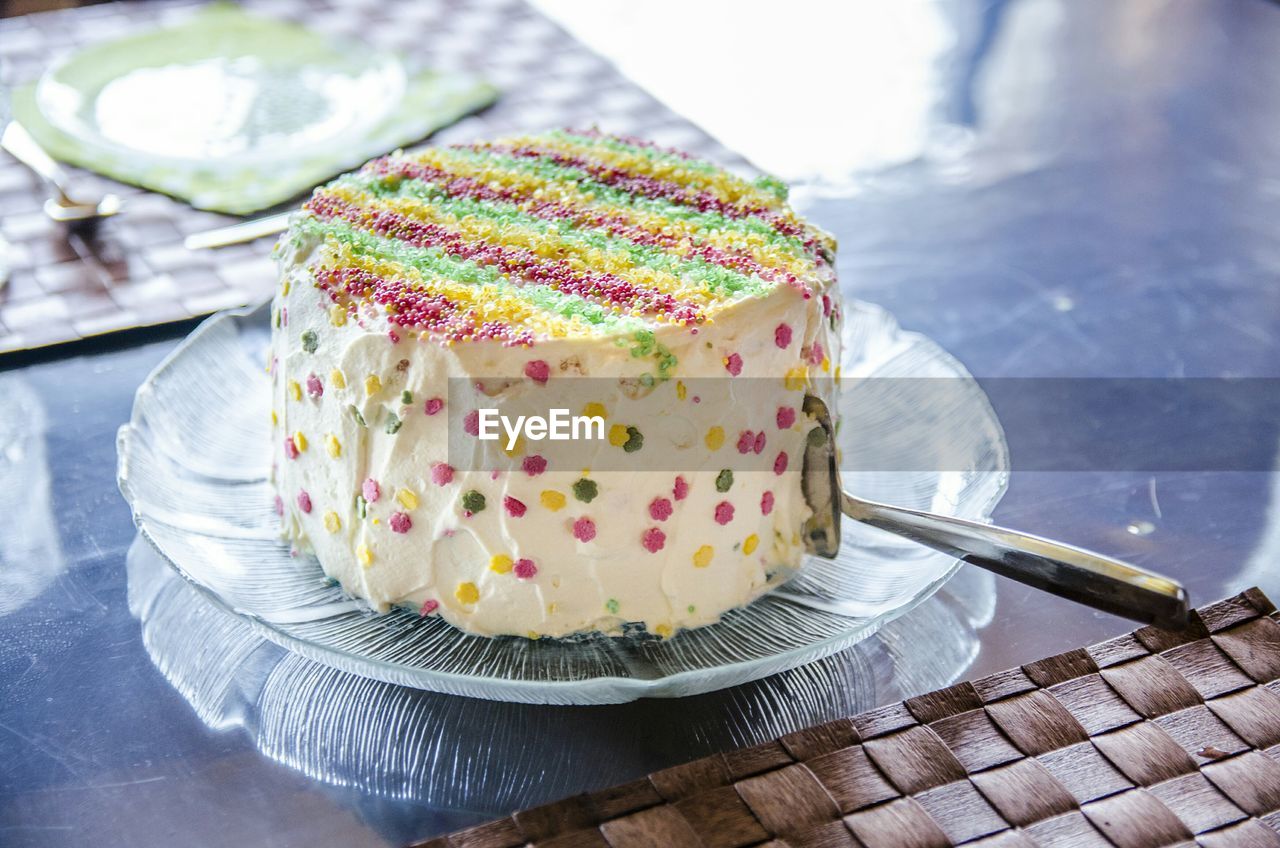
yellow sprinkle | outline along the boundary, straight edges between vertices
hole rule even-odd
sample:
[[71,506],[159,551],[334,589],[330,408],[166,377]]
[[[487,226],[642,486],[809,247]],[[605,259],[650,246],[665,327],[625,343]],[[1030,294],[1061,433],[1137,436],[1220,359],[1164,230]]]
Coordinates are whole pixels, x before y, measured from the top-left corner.
[[379,392],[382,387],[382,383],[379,377],[374,374],[369,374],[364,381],[365,390],[367,395],[371,396]]
[[324,515],[324,526],[329,533],[337,533],[341,528],[341,520],[336,512],[330,511]]
[[831,368],[831,362],[828,357],[824,357],[821,363],[821,368],[824,373],[830,372]]
[[342,389],[346,388],[346,382],[344,373],[338,369],[333,369],[330,374],[330,381],[333,387],[338,389]]
[[787,390],[798,391],[803,390],[809,381],[808,370],[806,366],[798,366],[789,370],[784,379],[784,385]]
[[330,318],[331,324],[335,327],[342,327],[347,321],[347,312],[345,308],[339,305],[334,305],[330,310]]
[[358,546],[356,551],[358,560],[363,567],[367,568],[371,566],[374,558],[371,550],[367,545],[362,544]]
[[725,434],[723,428],[719,426],[713,426],[707,433],[704,440],[708,449],[714,451],[720,449],[724,443],[725,439]]
[[300,401],[302,397],[302,389],[300,384],[296,381],[291,380],[288,385],[290,394],[294,401]]
[[308,446],[308,442],[302,431],[298,431],[293,434],[293,439],[295,446],[300,453],[306,450]]
[[274,408],[271,412],[271,422],[273,427],[278,426],[278,416]]
[[608,433],[608,440],[611,445],[619,448],[629,440],[629,435],[625,426],[620,424],[614,424],[610,429]]
[[654,629],[654,633],[661,638],[666,639],[671,637],[673,632],[671,626],[667,624],[659,624]]
[[552,490],[546,490],[541,492],[540,499],[542,506],[552,511],[558,511],[564,507],[566,503],[566,497],[562,493]]
[[505,574],[511,572],[513,565],[513,561],[511,557],[504,554],[497,554],[492,557],[490,563],[490,570],[500,574]]
[[507,448],[504,441],[502,450],[510,459],[524,454],[526,442],[523,435],[519,435],[510,449]]
[[548,614],[555,614],[557,610],[557,604],[554,602],[547,604],[547,610]]
[[606,408],[602,403],[596,402],[589,402],[583,407],[582,414],[588,417],[592,417],[607,418],[607,412]]
[[341,454],[342,449],[340,441],[332,434],[327,434],[325,438],[326,450],[331,458],[338,458]]
[[837,365],[834,371],[834,379],[837,385],[839,385],[842,379],[842,367]]
[[287,277],[283,279],[281,289],[282,295],[288,296],[291,286],[290,281]]
[[712,561],[714,554],[714,550],[712,546],[708,545],[703,545],[693,554],[693,565],[700,568],[708,566]]
[[687,396],[687,388],[682,381],[677,381],[676,388],[677,396],[679,400],[685,400]]
[[407,510],[411,511],[415,509],[419,506],[419,496],[413,491],[406,488],[401,488],[396,491],[395,500],[399,503]]
[[759,541],[757,534],[750,534],[744,541],[742,547],[743,553],[749,555],[753,553],[757,548]]
[[469,605],[477,602],[479,598],[479,591],[477,586],[471,582],[464,582],[459,584],[455,592],[455,596],[461,603]]

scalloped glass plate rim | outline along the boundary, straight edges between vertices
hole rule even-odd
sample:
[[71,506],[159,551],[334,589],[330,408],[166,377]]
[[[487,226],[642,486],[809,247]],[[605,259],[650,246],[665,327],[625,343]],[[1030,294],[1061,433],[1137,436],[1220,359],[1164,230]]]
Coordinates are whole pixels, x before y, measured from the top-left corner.
[[[650,679],[604,675],[587,679],[561,680],[522,680],[435,670],[406,671],[403,666],[314,643],[278,629],[259,615],[231,604],[221,594],[187,572],[149,532],[128,478],[129,441],[140,424],[138,398],[212,328],[225,321],[236,323],[252,321],[270,302],[218,312],[205,320],[155,367],[138,389],[129,422],[121,426],[117,434],[117,484],[130,509],[139,534],[182,577],[219,608],[243,620],[264,637],[300,655],[338,669],[396,685],[495,700],[550,704],[593,704],[622,703],[646,697],[682,697],[727,688],[784,671],[840,651],[873,635],[885,624],[913,610],[939,590],[963,563],[955,559],[933,580],[923,585],[911,598],[863,620],[845,632],[763,658],[751,658],[717,665],[717,684],[710,686],[696,684],[710,669],[689,669]],[[972,396],[998,435],[995,477],[988,500],[977,505],[977,520],[988,520],[1008,488],[1010,464],[1006,439],[990,402],[965,367],[941,346],[921,333],[902,330],[887,309],[846,297],[846,308],[868,311],[888,322],[893,338],[931,346],[938,362],[973,384]],[[491,691],[483,696],[463,692],[482,680]],[[563,697],[551,698],[546,694],[554,689]],[[437,685],[423,686],[424,678]]]

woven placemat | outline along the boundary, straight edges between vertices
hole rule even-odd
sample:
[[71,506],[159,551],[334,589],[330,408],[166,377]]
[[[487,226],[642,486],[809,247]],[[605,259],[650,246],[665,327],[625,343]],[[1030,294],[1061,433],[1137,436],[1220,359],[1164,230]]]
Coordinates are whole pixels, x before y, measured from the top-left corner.
[[[104,224],[96,238],[84,239],[54,224],[41,211],[46,189],[22,165],[0,151],[0,234],[10,245],[11,280],[0,292],[0,352],[49,346],[130,328],[185,320],[270,297],[276,277],[268,256],[274,238],[216,250],[188,251],[181,244],[186,235],[239,220],[193,209],[182,202],[71,168],[75,183],[88,197],[108,190],[126,198],[126,212]],[[503,91],[496,105],[433,136],[433,142],[460,141],[507,131],[596,124],[610,131],[638,134],[734,165],[742,162],[685,119],[680,118],[521,0],[416,0],[412,3],[387,3],[380,0],[247,0],[245,8],[265,16],[301,22],[313,28],[370,44],[373,50],[397,50],[414,63],[444,71],[459,70],[480,74]],[[82,45],[190,16],[199,4],[132,0],[0,20],[0,88],[11,88],[36,79],[48,66]]]
[[476,848],[600,846],[864,846],[868,848],[935,848],[962,844],[992,848],[1039,845],[1133,848],[1199,844],[1205,848],[1280,847],[1280,626],[1274,605],[1257,588],[1198,610],[1185,632],[1150,628],[789,735],[767,743],[670,768],[629,783],[529,810],[419,845]]

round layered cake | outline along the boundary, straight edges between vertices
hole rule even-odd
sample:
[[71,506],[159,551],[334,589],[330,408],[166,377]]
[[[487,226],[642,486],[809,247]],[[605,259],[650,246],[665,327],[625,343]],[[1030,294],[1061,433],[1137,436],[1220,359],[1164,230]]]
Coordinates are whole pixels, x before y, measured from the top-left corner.
[[382,610],[403,605],[471,632],[535,637],[643,631],[659,636],[710,623],[787,578],[802,562],[802,525],[810,514],[799,485],[804,443],[812,424],[800,409],[806,392],[831,400],[840,373],[833,241],[788,208],[785,187],[772,178],[747,179],[674,150],[591,131],[554,132],[384,157],[315,191],[276,247],[281,279],[273,310],[273,472],[284,535],[350,592]]

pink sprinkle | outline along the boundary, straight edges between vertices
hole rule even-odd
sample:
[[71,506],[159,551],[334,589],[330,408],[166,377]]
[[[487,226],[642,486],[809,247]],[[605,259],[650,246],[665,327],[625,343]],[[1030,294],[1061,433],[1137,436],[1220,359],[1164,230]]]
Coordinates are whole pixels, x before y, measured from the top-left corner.
[[479,428],[479,414],[478,410],[472,410],[465,415],[463,422],[464,432],[473,436],[478,436]]
[[676,476],[673,488],[673,496],[676,501],[684,500],[687,496],[689,491],[689,486],[686,480],[681,476]]
[[392,531],[400,534],[407,533],[412,527],[412,520],[408,514],[401,512],[395,512],[390,516],[389,523]]
[[524,516],[527,510],[527,506],[521,501],[509,495],[504,497],[504,507],[508,514],[516,518]]
[[540,384],[544,384],[548,381],[550,374],[550,368],[547,362],[540,360],[533,360],[525,364],[524,372],[527,377]]
[[831,314],[832,302],[830,297],[824,294],[822,297],[823,313],[825,318]]
[[523,558],[516,561],[513,565],[513,572],[516,577],[523,580],[533,578],[537,573],[537,568],[535,564],[531,559]]
[[820,365],[825,357],[823,347],[820,343],[815,341],[810,349],[809,358],[810,363],[814,365]]
[[454,477],[454,467],[442,462],[436,462],[431,467],[431,480],[435,485],[442,486],[451,483]]
[[644,548],[651,553],[655,553],[664,548],[666,538],[664,533],[659,529],[655,527],[644,531],[641,541]]
[[312,502],[308,493],[304,490],[300,490],[297,498],[297,502],[299,507],[303,513],[310,513],[312,509]]
[[278,366],[278,357],[273,356],[271,362],[268,372],[270,375],[274,376],[275,373]]
[[743,364],[741,356],[735,352],[728,357],[725,361],[726,370],[733,376],[737,376],[741,373]]
[[531,455],[525,457],[522,462],[522,467],[525,473],[531,477],[540,475],[547,469],[547,460],[543,457],[539,455]]
[[765,446],[766,437],[765,433],[762,431],[756,434],[753,447],[753,453],[758,454],[762,453]]
[[284,504],[282,498],[277,494],[274,499],[274,505],[275,511],[278,516],[282,516],[284,511]]
[[284,449],[287,458],[292,460],[297,458],[299,454],[297,447],[292,437],[291,436],[284,439]]
[[323,394],[323,386],[320,380],[314,373],[307,377],[306,382],[307,392],[310,397],[315,398],[320,398]]
[[777,428],[785,430],[790,428],[794,425],[796,418],[796,409],[784,406],[777,409],[776,418]]
[[281,312],[281,320],[282,326],[287,327],[289,324],[288,311],[287,307],[282,307]]
[[425,617],[435,612],[439,607],[439,601],[430,598],[423,603],[420,609],[420,615]]
[[388,337],[393,344],[400,342],[400,337],[394,330],[388,332]]
[[425,406],[425,413],[430,416],[437,414],[444,407],[444,401],[437,396],[426,401]]
[[741,432],[737,444],[737,449],[739,453],[744,454],[750,453],[753,447],[755,438],[753,432],[748,430]]
[[496,480],[499,478],[501,471],[495,469],[490,472],[490,480]]
[[727,501],[721,501],[715,508],[714,518],[717,523],[721,525],[725,525],[732,521],[734,516],[734,508],[732,504]]
[[664,521],[670,517],[673,513],[673,507],[671,501],[662,497],[658,497],[653,500],[649,506],[649,512],[651,517],[657,521]]
[[372,478],[367,478],[362,485],[362,494],[365,500],[369,503],[374,503],[378,501],[381,493],[379,484]]
[[782,323],[775,330],[775,343],[778,348],[783,349],[787,348],[790,344],[792,340],[792,329],[788,324]]
[[774,508],[775,500],[773,493],[770,490],[763,493],[761,500],[761,514],[766,516],[770,514]]
[[774,464],[774,471],[776,475],[781,475],[786,471],[788,464],[788,457],[785,451],[782,451],[777,457]]
[[572,532],[575,538],[581,542],[588,542],[595,538],[596,534],[596,526],[592,519],[585,517],[581,517],[575,521],[572,527]]

